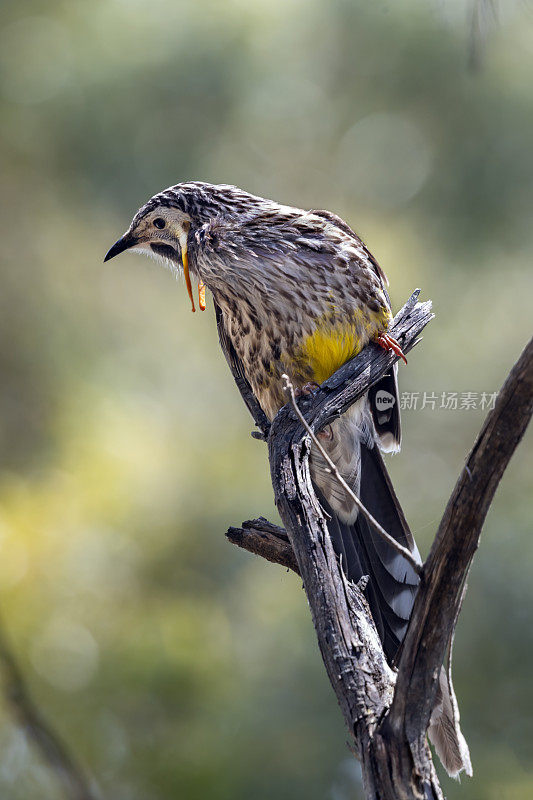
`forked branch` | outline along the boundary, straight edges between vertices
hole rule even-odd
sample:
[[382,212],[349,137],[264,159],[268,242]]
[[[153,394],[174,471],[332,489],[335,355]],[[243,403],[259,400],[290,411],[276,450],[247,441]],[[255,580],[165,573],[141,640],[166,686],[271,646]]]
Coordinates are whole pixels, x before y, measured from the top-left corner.
[[[302,576],[324,662],[361,761],[367,798],[390,800],[401,798],[443,798],[425,736],[434,699],[437,675],[451,637],[463,587],[489,505],[508,462],[531,418],[533,398],[533,344],[529,344],[513,369],[485,423],[450,500],[422,574],[422,578],[400,660],[397,681],[385,658],[361,589],[347,583],[333,551],[322,510],[316,499],[308,470],[310,436],[344,412],[390,368],[396,357],[371,345],[335,373],[312,397],[298,400],[298,414],[290,403],[281,409],[270,428],[263,418],[254,417],[268,443],[271,472],[277,506],[286,531],[259,519],[227,533],[232,542],[299,572]],[[406,353],[418,342],[418,336],[432,316],[430,303],[418,303],[416,291],[395,319],[391,331]],[[233,372],[249,408],[253,407],[248,386]]]
[[473,557],[479,545],[482,527],[497,487],[509,462],[529,423],[533,410],[533,340],[531,340],[512,369],[483,425],[449,500],[423,571],[424,577],[416,598],[400,661],[394,700],[386,723],[396,730],[403,729],[412,751],[415,763],[420,760],[420,754],[434,701],[439,667],[444,658],[459,610],[463,589]]

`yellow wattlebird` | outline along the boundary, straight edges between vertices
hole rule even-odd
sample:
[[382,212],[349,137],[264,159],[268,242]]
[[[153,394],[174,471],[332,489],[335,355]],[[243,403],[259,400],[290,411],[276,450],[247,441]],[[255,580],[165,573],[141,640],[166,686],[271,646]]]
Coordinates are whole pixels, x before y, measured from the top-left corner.
[[[205,288],[209,288],[222,322],[220,328],[226,355],[247,384],[270,420],[286,401],[281,377],[285,372],[298,390],[321,383],[372,340],[404,357],[388,330],[392,317],[386,277],[366,246],[345,222],[331,212],[293,208],[252,195],[233,186],[191,182],[176,185],[156,194],[137,211],[126,233],[109,249],[105,261],[128,249],[157,257],[173,270],[182,269],[194,311],[195,304],[190,275],[198,283],[198,307],[205,309]],[[419,580],[411,565],[371,528],[315,446],[311,453],[311,475],[317,494],[326,511],[331,539],[349,580],[370,576],[365,592],[387,658],[392,664],[405,634]],[[401,439],[396,366],[345,413],[319,433],[321,443],[348,485],[387,532],[419,558],[418,552],[389,479],[380,452],[397,452]],[[468,749],[454,714],[446,676],[442,670],[436,706],[432,714],[429,734],[443,763],[451,775],[471,770]]]

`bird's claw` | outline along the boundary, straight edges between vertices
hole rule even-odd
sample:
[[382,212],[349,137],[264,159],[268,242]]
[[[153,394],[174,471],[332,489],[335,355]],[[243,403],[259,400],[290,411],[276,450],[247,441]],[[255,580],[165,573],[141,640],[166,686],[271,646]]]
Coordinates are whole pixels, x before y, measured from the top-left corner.
[[318,383],[314,381],[310,381],[305,383],[302,387],[296,390],[298,392],[298,396],[304,396],[308,397],[314,395],[315,393],[320,387]]
[[392,351],[399,357],[407,364],[407,360],[399,344],[396,339],[387,333],[381,333],[375,342],[386,351]]
[[294,387],[294,395],[296,399],[312,397],[319,388],[319,384],[313,381],[309,381],[300,387]]

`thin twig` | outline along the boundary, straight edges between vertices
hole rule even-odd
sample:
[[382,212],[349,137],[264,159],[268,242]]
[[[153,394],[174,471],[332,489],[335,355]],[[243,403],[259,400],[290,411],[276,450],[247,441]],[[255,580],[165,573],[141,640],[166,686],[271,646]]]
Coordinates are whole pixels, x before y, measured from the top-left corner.
[[0,664],[3,675],[4,693],[26,735],[34,741],[44,761],[56,776],[63,787],[65,797],[69,800],[98,800],[99,794],[89,781],[65,743],[45,718],[31,697],[22,672],[10,648],[5,632],[0,625]]
[[290,394],[292,404],[300,422],[305,429],[314,444],[319,450],[326,461],[332,473],[358,508],[360,512],[374,529],[388,544],[409,562],[417,574],[421,574],[424,566],[418,562],[410,551],[393,538],[380,524],[368,510],[346,482],[335,464],[331,459],[325,450],[298,407],[294,391],[294,387],[287,374],[283,374],[282,377],[285,383],[285,388]]

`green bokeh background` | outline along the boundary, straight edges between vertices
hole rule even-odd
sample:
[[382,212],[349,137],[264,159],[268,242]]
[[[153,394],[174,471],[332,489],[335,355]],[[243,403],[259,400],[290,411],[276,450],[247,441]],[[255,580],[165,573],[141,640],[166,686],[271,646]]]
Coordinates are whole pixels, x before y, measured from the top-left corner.
[[[349,754],[343,722],[322,666],[301,584],[295,577],[224,542],[225,528],[260,513],[275,519],[264,446],[250,438],[251,424],[218,349],[212,313],[191,315],[184,287],[151,263],[126,255],[104,266],[101,258],[148,196],[182,179],[228,182],[297,206],[329,208],[345,217],[362,235],[389,275],[395,308],[419,285],[438,315],[400,375],[402,391],[437,394],[437,408],[405,410],[403,452],[388,463],[422,553],[426,554],[445,503],[485,412],[439,409],[441,392],[496,392],[530,334],[533,242],[533,12],[526,2],[502,2],[497,24],[488,24],[480,69],[467,69],[471,3],[430,0],[225,0],[109,0],[54,2],[4,0],[1,10],[0,69],[2,187],[0,229],[0,606],[4,624],[35,698],[110,800],[245,800],[349,800],[362,797],[358,765]],[[471,746],[475,778],[443,783],[450,799],[522,800],[533,795],[533,600],[531,523],[531,440],[526,440],[512,460],[488,517],[456,637],[455,676],[465,734]],[[2,702],[0,736],[0,796],[9,800],[56,800],[62,790]]]

